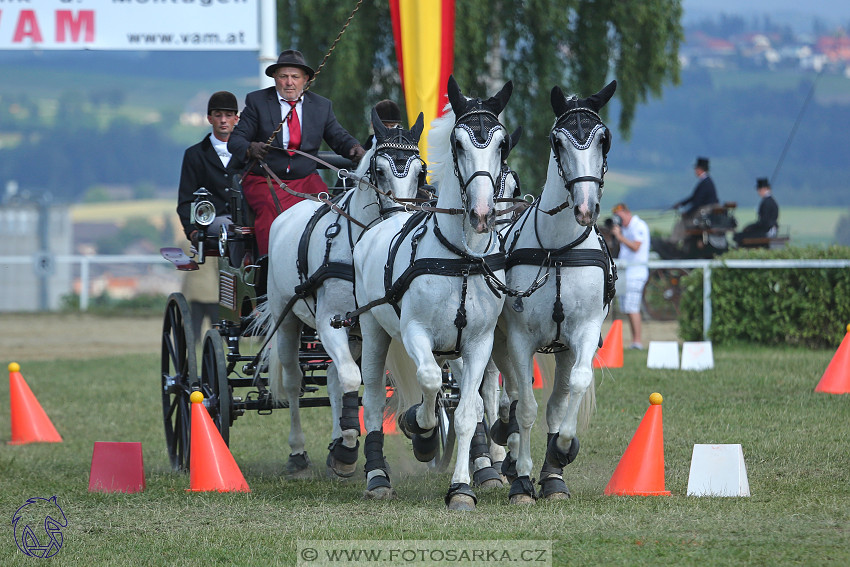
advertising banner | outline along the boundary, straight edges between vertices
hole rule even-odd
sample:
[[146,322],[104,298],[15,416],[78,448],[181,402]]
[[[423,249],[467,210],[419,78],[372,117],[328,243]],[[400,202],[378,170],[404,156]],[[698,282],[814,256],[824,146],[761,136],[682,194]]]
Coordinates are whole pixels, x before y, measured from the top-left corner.
[[205,50],[222,51],[259,49],[258,20],[259,0],[0,0],[0,50],[77,50],[84,49],[107,50]]

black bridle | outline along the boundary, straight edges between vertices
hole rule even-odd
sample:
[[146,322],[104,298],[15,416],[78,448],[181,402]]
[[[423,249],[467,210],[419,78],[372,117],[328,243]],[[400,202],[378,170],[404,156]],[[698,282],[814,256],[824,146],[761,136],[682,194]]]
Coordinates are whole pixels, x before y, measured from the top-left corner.
[[[579,107],[567,111],[557,118],[549,136],[551,148],[558,168],[558,172],[569,195],[568,199],[563,204],[548,211],[541,211],[552,216],[569,206],[570,198],[573,198],[573,188],[576,183],[583,182],[596,182],[601,190],[604,186],[604,176],[608,169],[607,156],[611,143],[609,131],[597,113],[587,108]],[[574,147],[580,150],[588,149],[593,141],[598,130],[603,130],[602,144],[603,160],[599,176],[587,175],[568,178],[562,165],[559,148],[561,144],[557,136],[558,132],[564,134]],[[588,131],[582,123],[583,115],[588,115],[589,121],[592,125]],[[576,123],[568,125],[571,119]]]
[[[497,192],[497,181],[489,171],[481,170],[475,171],[464,181],[458,166],[456,146],[456,129],[461,128],[467,131],[472,142],[476,147],[482,149],[488,147],[497,131],[501,129],[507,134],[507,129],[499,120],[497,115],[493,112],[484,108],[479,98],[475,106],[457,118],[453,127],[450,140],[454,171],[460,186],[462,202],[465,210],[467,206],[467,189],[470,183],[477,177],[486,177],[490,182],[494,196]],[[506,136],[502,143],[501,152],[501,158],[506,157],[509,150],[509,138]],[[469,123],[477,119],[477,129]],[[491,124],[489,129],[487,123]],[[486,131],[486,139],[484,135]]]
[[[417,161],[422,165],[418,180],[418,187],[424,185],[427,177],[427,164],[421,159],[417,143],[409,137],[409,132],[399,128],[394,128],[390,130],[393,135],[389,138],[377,140],[374,152],[370,160],[369,171],[370,180],[374,186],[378,184],[376,159],[379,155],[384,157],[389,163],[393,176],[400,179],[406,178],[413,163]],[[378,196],[379,213],[382,219],[389,214],[407,209],[410,206],[404,203],[405,199],[389,197],[398,206],[384,207],[381,197],[381,192]]]

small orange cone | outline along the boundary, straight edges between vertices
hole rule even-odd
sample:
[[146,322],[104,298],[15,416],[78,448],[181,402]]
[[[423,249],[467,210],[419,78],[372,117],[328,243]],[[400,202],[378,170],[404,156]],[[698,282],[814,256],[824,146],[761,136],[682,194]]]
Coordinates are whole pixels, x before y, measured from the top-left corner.
[[846,334],[839,347],[818,384],[814,390],[817,392],[836,394],[845,394],[850,393],[850,325],[848,325]]
[[[398,433],[396,426],[395,415],[384,418],[382,425],[382,432],[386,435],[394,435]],[[361,405],[359,409],[359,416],[360,428],[362,432],[366,432],[366,428],[364,420],[364,409]],[[387,402],[394,394],[394,389],[390,386],[386,386],[387,396]]]
[[536,359],[533,359],[533,389],[544,389],[544,382],[542,374],[539,366]]
[[650,405],[604,491],[604,495],[671,495],[665,488],[662,411],[662,395],[653,392],[650,396]]
[[49,418],[20,373],[20,365],[13,361],[8,367],[10,374],[10,394],[12,439],[8,444],[15,445],[38,442],[62,442],[62,439]]
[[220,433],[212,421],[206,408],[203,404],[203,393],[196,391],[189,396],[192,403],[191,415],[190,466],[190,487],[187,491],[250,492],[250,489]]
[[593,364],[593,368],[623,368],[623,362],[622,321],[618,319],[613,321],[612,325],[606,337],[603,342],[603,346],[599,348],[594,359]]

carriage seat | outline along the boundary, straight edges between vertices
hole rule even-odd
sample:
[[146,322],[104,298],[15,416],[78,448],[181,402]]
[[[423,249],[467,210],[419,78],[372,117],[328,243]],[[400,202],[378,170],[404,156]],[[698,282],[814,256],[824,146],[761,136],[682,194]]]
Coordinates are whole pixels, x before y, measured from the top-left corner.
[[782,235],[759,237],[752,237],[744,238],[740,240],[739,246],[743,248],[764,248],[772,250],[784,249],[791,237],[787,235]]

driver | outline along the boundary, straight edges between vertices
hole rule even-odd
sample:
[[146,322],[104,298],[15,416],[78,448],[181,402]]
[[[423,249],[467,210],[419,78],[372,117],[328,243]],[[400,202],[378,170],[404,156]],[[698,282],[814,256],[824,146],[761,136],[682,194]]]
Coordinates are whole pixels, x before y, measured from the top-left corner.
[[[274,173],[295,192],[317,194],[328,191],[328,187],[316,171],[316,161],[286,149],[297,149],[316,156],[323,140],[339,155],[358,161],[366,153],[359,142],[340,125],[334,114],[331,101],[305,89],[315,74],[301,52],[289,49],[282,52],[276,63],[266,67],[265,74],[274,79],[275,86],[249,93],[239,122],[228,141],[228,148],[234,156],[245,164],[255,164],[242,178],[242,187],[246,200],[256,214],[254,228],[260,255],[268,254],[269,229],[277,215],[302,199],[283,191],[260,166],[259,160],[265,161]],[[278,126],[280,127],[271,144],[267,143]]]
[[705,207],[720,204],[714,183],[709,174],[709,159],[705,157],[698,157],[694,166],[694,171],[698,181],[691,196],[674,204],[672,208],[676,209],[689,205],[682,213],[679,221],[673,229],[672,240],[677,242],[683,240],[686,235],[686,229],[690,221]]

